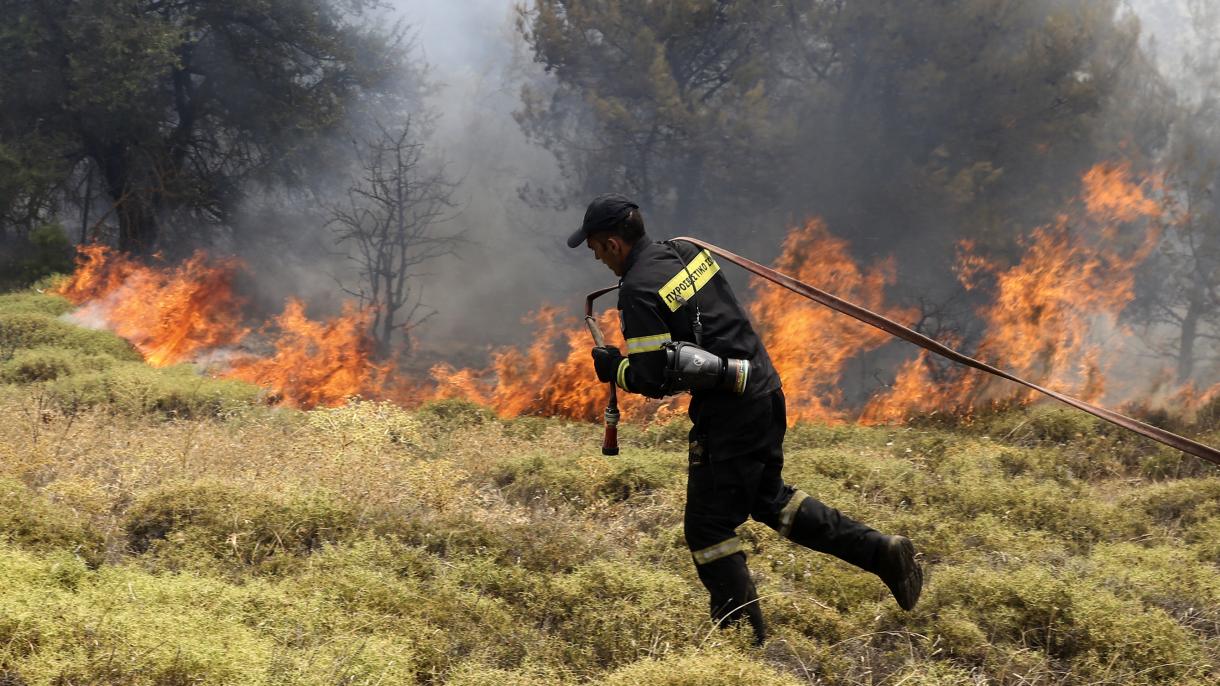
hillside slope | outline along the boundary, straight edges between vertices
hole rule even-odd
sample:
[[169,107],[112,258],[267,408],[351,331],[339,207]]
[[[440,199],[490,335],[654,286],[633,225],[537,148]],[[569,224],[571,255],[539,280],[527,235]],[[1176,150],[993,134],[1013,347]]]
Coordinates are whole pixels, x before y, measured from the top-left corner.
[[1129,437],[1074,412],[1042,407],[979,418],[968,425],[889,427],[797,425],[788,438],[788,480],[873,526],[911,536],[925,556],[929,584],[915,613],[901,613],[878,580],[826,556],[800,549],[753,522],[742,529],[774,638],[752,650],[744,633],[714,631],[680,533],[685,463],[685,422],[623,430],[623,456],[602,457],[597,426],[538,418],[502,420],[467,402],[437,402],[412,411],[374,402],[307,412],[261,407],[254,388],[200,379],[183,370],[145,370],[115,338],[61,327],[53,300],[25,294],[0,303],[0,426],[0,683],[245,684],[962,684],[1211,684],[1220,674],[1220,470]]

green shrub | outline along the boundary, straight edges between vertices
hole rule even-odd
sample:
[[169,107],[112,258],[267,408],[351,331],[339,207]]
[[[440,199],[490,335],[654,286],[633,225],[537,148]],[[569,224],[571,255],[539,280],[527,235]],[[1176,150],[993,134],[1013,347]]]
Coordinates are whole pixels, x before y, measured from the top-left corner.
[[360,449],[374,449],[387,444],[419,445],[422,440],[419,421],[410,413],[389,402],[352,401],[343,406],[335,408],[317,408],[306,413],[306,425],[312,430],[330,438],[345,446],[354,446]]
[[114,358],[102,354],[86,355],[66,349],[47,347],[18,350],[9,361],[0,363],[0,383],[26,384],[42,381],[49,381],[83,371],[101,371],[115,364]]
[[11,545],[34,551],[63,551],[79,556],[93,566],[102,562],[104,551],[104,541],[102,536],[67,508],[56,505],[19,482],[6,478],[0,478],[0,540],[5,540]]
[[515,439],[531,441],[541,439],[547,430],[556,424],[556,419],[532,416],[522,416],[514,418],[502,420],[502,427],[505,435]]
[[0,294],[0,316],[15,314],[40,314],[52,317],[57,317],[72,311],[74,305],[66,299],[60,296],[47,293],[39,293],[32,291]]
[[569,573],[552,579],[548,594],[534,612],[539,613],[543,622],[556,628],[569,642],[565,648],[564,663],[586,672],[624,665],[649,656],[652,646],[685,643],[693,632],[709,632],[712,626],[707,618],[706,599],[682,578],[668,572],[646,568],[620,561],[602,559],[593,561]]
[[1168,525],[1187,526],[1220,514],[1220,478],[1186,479],[1156,484],[1147,484],[1127,499],[1125,504],[1141,510],[1159,524]]
[[504,669],[486,665],[477,661],[465,662],[447,676],[446,686],[563,686],[573,682],[556,668],[542,666],[517,669]]
[[128,567],[103,567],[96,571],[77,574],[76,586],[68,591],[54,581],[64,563],[58,559],[38,560],[16,551],[4,550],[0,557],[0,577],[6,581],[0,589],[0,663],[30,684],[130,684],[259,683],[257,676],[270,662],[276,642],[245,623],[245,600],[252,591],[215,580],[186,575],[151,576]]
[[688,448],[691,423],[687,417],[683,416],[661,423],[654,423],[636,432],[632,426],[624,427],[621,438],[632,438],[640,444],[649,447],[660,449],[686,452]]
[[597,495],[612,500],[626,500],[635,494],[646,493],[675,484],[683,473],[686,465],[686,452],[677,457],[671,453],[658,453],[646,451],[630,451],[609,460],[609,472],[599,479],[595,491]]
[[1188,530],[1185,537],[1187,543],[1191,545],[1200,560],[1214,564],[1220,565],[1220,516],[1210,518],[1195,525]]
[[208,570],[220,562],[222,568],[239,571],[249,568],[262,572],[276,573],[293,568],[299,558],[317,550],[325,543],[341,540],[353,531],[356,521],[355,515],[337,500],[325,493],[308,494],[284,500],[224,485],[198,484],[169,488],[147,494],[127,511],[124,528],[131,550],[138,555],[146,556],[155,568]]
[[856,424],[831,424],[803,422],[788,429],[785,439],[785,446],[790,450],[796,450],[814,448],[828,448],[849,443],[853,445],[872,445],[883,444],[890,429],[883,427],[867,427]]
[[425,403],[418,408],[417,414],[420,419],[436,427],[451,429],[479,426],[495,420],[495,414],[485,407],[464,399],[455,398],[432,401]]
[[93,355],[108,355],[118,360],[137,361],[141,359],[140,354],[124,340],[111,332],[82,328],[41,313],[31,312],[19,312],[11,314],[0,314],[0,360],[7,359],[18,349],[46,346],[72,350]]
[[66,412],[71,413],[87,408],[100,407],[112,412],[134,415],[153,415],[182,418],[203,417],[222,417],[249,407],[256,401],[260,393],[258,387],[241,381],[212,379],[200,375],[189,364],[159,369],[141,363],[120,363],[101,371],[82,373],[58,379],[47,386],[48,394],[56,405]]
[[[1161,609],[1183,625],[1206,633],[1220,626],[1220,579],[1213,570],[1196,563],[1196,557],[1190,549],[1163,545],[1152,547],[1130,543],[1101,544],[1090,555],[1087,568],[1091,576],[1098,579],[1118,596],[1138,600],[1146,605]],[[1192,534],[1188,539],[1197,540]]]
[[1063,575],[1035,564],[1001,571],[975,565],[941,568],[917,609],[916,620],[945,653],[960,659],[977,660],[992,647],[981,644],[979,634],[970,627],[979,627],[993,647],[1026,648],[1041,651],[1065,665],[1076,678],[1086,681],[1104,679],[1133,684],[1176,683],[1175,679],[1196,678],[1207,669],[1198,646],[1183,627],[1160,609],[1147,607],[1135,600],[1122,598],[1089,576]]
[[621,668],[606,676],[601,682],[607,686],[721,686],[728,683],[737,686],[796,686],[806,682],[790,675],[783,674],[756,658],[732,649],[686,651],[669,655],[659,659],[644,659]]

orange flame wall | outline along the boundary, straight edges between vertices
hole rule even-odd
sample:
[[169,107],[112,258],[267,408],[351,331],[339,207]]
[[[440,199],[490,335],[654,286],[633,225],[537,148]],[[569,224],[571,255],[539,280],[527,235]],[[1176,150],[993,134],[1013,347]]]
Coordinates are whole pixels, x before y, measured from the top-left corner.
[[[530,316],[535,339],[529,346],[495,348],[485,369],[459,369],[444,363],[433,366],[428,379],[403,378],[392,365],[373,360],[368,313],[349,306],[340,317],[320,323],[306,318],[303,303],[290,301],[282,314],[263,327],[250,326],[243,316],[245,301],[231,290],[238,263],[234,260],[210,260],[200,253],[176,267],[158,269],[93,246],[82,247],[76,272],[59,291],[81,307],[77,316],[96,319],[132,342],[153,365],[191,361],[216,348],[237,349],[222,374],[266,386],[273,401],[301,407],[339,404],[352,394],[406,401],[461,397],[489,406],[502,416],[544,415],[596,421],[604,408],[608,388],[595,378],[589,354],[591,340],[579,319],[546,306]],[[970,242],[960,244],[957,272],[963,287],[992,295],[989,303],[976,312],[986,328],[976,354],[981,359],[1050,386],[1095,401],[1106,391],[1106,373],[1114,361],[1114,337],[1129,336],[1117,324],[1119,314],[1132,297],[1135,270],[1156,243],[1155,221],[1161,208],[1148,194],[1156,182],[1136,183],[1127,165],[1102,164],[1083,176],[1081,200],[1050,225],[1034,230],[1022,244],[1023,256],[1008,265],[979,254]],[[999,399],[1027,399],[1016,387],[994,382],[977,372],[935,366],[925,353],[917,354],[897,371],[896,380],[858,412],[845,407],[838,386],[848,360],[890,342],[887,335],[766,282],[756,281],[750,311],[784,383],[792,420],[899,422],[916,412],[961,411]],[[846,241],[832,235],[819,219],[791,230],[774,265],[779,270],[902,322],[914,320],[915,312],[886,305],[885,292],[896,280],[892,259],[863,269],[851,258]],[[623,393],[619,403],[627,419],[666,418],[686,405],[679,397],[662,403]],[[611,343],[621,345],[616,311],[610,307],[599,320]],[[1129,240],[1131,224],[1145,233],[1143,239]]]

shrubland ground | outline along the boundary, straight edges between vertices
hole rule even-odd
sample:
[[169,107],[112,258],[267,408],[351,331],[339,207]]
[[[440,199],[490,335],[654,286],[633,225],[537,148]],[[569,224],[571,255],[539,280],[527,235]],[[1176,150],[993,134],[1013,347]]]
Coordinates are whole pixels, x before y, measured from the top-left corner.
[[[601,457],[597,426],[537,418],[503,420],[461,401],[436,403],[412,411],[369,402],[307,412],[266,408],[252,386],[202,378],[189,369],[151,370],[121,339],[61,322],[68,303],[33,292],[0,296],[0,673],[2,684],[695,684],[1214,684],[1220,669],[1220,473],[1202,462],[1144,442],[1073,412],[1045,406],[978,417],[970,423],[925,420],[903,427],[797,425],[787,439],[788,480],[875,527],[912,536],[925,556],[929,581],[916,612],[901,613],[877,578],[795,546],[753,522],[742,529],[774,637],[758,651],[741,631],[714,631],[681,536],[685,459],[685,422],[625,430],[621,457]],[[1220,444],[1213,410],[1183,430]]]

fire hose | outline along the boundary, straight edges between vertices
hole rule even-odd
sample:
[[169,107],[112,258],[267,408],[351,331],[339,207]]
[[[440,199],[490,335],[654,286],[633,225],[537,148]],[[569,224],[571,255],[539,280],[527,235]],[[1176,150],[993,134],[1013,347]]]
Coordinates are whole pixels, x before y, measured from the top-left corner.
[[[933,339],[874,312],[724,249],[694,238],[679,237],[672,240],[686,242],[706,250],[749,271],[754,274],[825,306],[952,361],[1019,384],[1118,426],[1183,452],[1220,465],[1220,450],[1105,408],[1072,397],[1033,383],[959,352]],[[614,452],[604,454],[617,454],[617,425],[619,417],[615,393],[615,384],[611,382],[610,406],[606,411],[606,435],[611,436],[611,407],[613,411]],[[587,304],[586,321],[591,323],[591,330],[597,329],[591,318],[592,299],[614,289],[610,288],[591,294]],[[598,331],[594,337],[596,342],[601,336]]]

